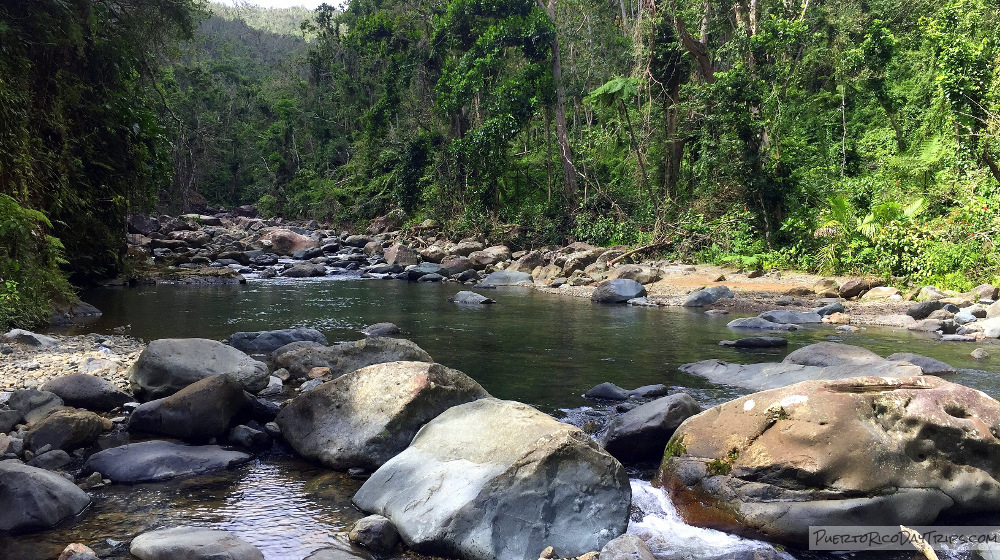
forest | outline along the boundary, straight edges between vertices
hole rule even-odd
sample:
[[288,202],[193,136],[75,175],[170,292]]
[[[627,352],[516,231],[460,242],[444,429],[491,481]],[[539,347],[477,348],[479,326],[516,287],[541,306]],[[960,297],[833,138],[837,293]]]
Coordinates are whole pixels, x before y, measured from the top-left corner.
[[91,280],[121,273],[125,257],[124,222],[129,212],[175,212],[253,204],[265,215],[310,219],[353,230],[390,213],[404,229],[432,217],[456,238],[478,234],[519,248],[582,240],[599,245],[649,246],[647,255],[760,269],[791,268],[830,273],[871,274],[897,284],[921,283],[962,290],[997,277],[1000,255],[994,240],[1000,227],[1000,146],[999,5],[983,0],[722,0],[356,0],[311,11],[228,7],[191,0],[43,0],[0,3],[0,316],[0,323],[31,323],[41,302]]

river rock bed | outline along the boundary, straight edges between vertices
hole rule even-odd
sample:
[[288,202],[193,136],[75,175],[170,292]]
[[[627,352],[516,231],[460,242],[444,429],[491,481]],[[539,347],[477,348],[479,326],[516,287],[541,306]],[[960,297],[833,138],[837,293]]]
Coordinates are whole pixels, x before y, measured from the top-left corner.
[[142,341],[126,335],[87,334],[83,335],[47,335],[55,341],[54,345],[33,345],[6,339],[0,339],[0,349],[10,350],[0,354],[0,390],[38,388],[57,377],[80,373],[90,374],[108,381],[121,390],[128,390],[128,370],[146,346]]

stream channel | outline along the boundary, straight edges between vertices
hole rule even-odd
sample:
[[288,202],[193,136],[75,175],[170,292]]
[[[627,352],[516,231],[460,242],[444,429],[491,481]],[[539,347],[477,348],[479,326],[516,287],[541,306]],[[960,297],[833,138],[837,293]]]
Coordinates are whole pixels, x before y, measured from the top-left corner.
[[[790,351],[815,342],[832,340],[866,347],[884,356],[896,352],[914,352],[946,361],[961,370],[948,379],[1000,397],[1000,382],[995,372],[1000,362],[978,362],[969,357],[973,344],[937,342],[930,336],[883,328],[872,328],[841,335],[825,324],[786,334],[790,346],[783,350],[742,351],[717,346],[719,340],[743,337],[725,326],[735,316],[710,316],[696,310],[595,305],[586,300],[515,288],[482,292],[499,303],[475,308],[457,306],[446,299],[463,288],[457,285],[326,277],[312,280],[252,279],[243,286],[159,286],[91,291],[82,297],[105,312],[102,318],[71,333],[111,333],[116,326],[143,340],[172,337],[226,338],[234,332],[309,326],[322,331],[331,343],[362,338],[361,327],[378,322],[392,322],[439,363],[468,373],[495,397],[525,402],[559,418],[586,415],[592,405],[580,395],[598,383],[609,381],[628,389],[658,382],[689,393],[704,409],[750,392],[715,384],[678,372],[678,365],[709,358],[745,363],[781,360]],[[70,541],[86,543],[104,557],[129,558],[125,543],[146,530],[181,524],[227,529],[260,548],[268,560],[300,560],[316,549],[344,539],[352,523],[363,516],[349,501],[362,482],[294,457],[286,451],[275,451],[231,471],[155,484],[113,485],[92,491],[93,505],[81,518],[40,533],[0,537],[0,560],[53,560]],[[769,549],[768,545],[682,524],[663,493],[642,480],[650,475],[649,470],[633,470],[633,519],[629,530],[647,540],[658,559],[754,558],[754,550]],[[805,559],[861,558],[898,559],[924,558],[909,552],[828,554],[784,550],[779,557]],[[942,553],[941,558],[970,558],[970,552]]]

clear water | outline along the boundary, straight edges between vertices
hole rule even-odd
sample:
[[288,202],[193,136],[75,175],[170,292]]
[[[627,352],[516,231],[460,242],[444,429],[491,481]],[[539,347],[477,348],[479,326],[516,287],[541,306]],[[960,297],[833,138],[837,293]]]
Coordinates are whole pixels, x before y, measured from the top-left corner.
[[[713,317],[693,310],[592,305],[589,301],[519,289],[486,292],[499,303],[475,308],[455,306],[446,299],[462,288],[453,284],[411,284],[395,281],[325,280],[253,281],[247,285],[210,287],[160,286],[86,293],[83,298],[104,311],[104,316],[78,331],[111,333],[117,327],[146,340],[168,337],[224,338],[235,332],[306,326],[322,330],[330,342],[359,339],[362,326],[389,320],[441,363],[471,375],[496,397],[523,401],[556,415],[590,404],[580,396],[592,386],[608,380],[628,389],[657,382],[686,391],[705,407],[745,394],[745,390],[712,384],[676,371],[678,365],[712,357],[736,362],[779,361],[788,351],[817,341],[835,340],[867,347],[883,355],[907,351],[935,357],[963,369],[951,379],[1000,397],[1000,387],[992,361],[977,362],[968,357],[972,344],[942,343],[904,331],[873,328],[850,335],[836,334],[830,326],[819,326],[788,334],[789,349],[748,352],[719,347],[717,341],[740,336],[725,327],[731,316]],[[107,487],[93,491],[94,505],[80,519],[37,534],[0,537],[0,560],[55,558],[68,542],[82,542],[106,553],[109,541],[127,541],[145,530],[181,524],[227,529],[260,547],[268,560],[300,560],[313,550],[344,538],[351,523],[362,516],[349,502],[361,482],[278,453],[259,459],[234,471],[164,483]],[[630,531],[648,540],[659,558],[715,558],[765,545],[682,524],[661,492],[638,480],[633,481],[636,511]],[[846,556],[819,556],[792,551],[794,558],[838,558]],[[913,554],[879,555],[879,558],[912,558]],[[868,553],[847,558],[871,558]]]

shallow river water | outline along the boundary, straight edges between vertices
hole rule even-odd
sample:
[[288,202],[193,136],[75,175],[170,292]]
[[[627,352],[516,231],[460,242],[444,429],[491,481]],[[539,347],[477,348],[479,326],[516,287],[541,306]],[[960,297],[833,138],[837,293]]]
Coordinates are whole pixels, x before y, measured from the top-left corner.
[[[391,321],[440,363],[466,372],[496,397],[522,401],[558,416],[591,404],[580,395],[599,382],[610,381],[628,389],[659,382],[688,392],[705,408],[748,393],[742,389],[715,385],[677,371],[680,364],[710,358],[739,362],[780,361],[787,352],[813,342],[833,340],[867,347],[883,355],[907,350],[951,363],[962,370],[948,379],[1000,396],[999,362],[977,362],[968,357],[974,345],[941,342],[902,330],[872,328],[844,336],[825,325],[790,333],[788,350],[748,352],[719,347],[717,341],[741,336],[725,327],[732,316],[712,317],[693,310],[592,305],[589,301],[520,289],[488,291],[498,304],[479,308],[459,307],[446,300],[462,287],[452,284],[413,284],[405,282],[326,278],[317,280],[252,280],[245,286],[161,286],[89,292],[83,298],[103,310],[105,316],[79,330],[107,333],[120,326],[138,338],[195,337],[222,339],[234,332],[305,326],[321,330],[331,342],[361,339],[360,328],[376,322]],[[106,556],[114,550],[116,541],[127,541],[145,530],[180,524],[225,528],[260,547],[268,560],[301,560],[311,551],[344,538],[351,523],[362,516],[349,501],[362,482],[276,452],[229,472],[165,483],[107,487],[93,491],[94,503],[82,518],[41,534],[0,537],[0,560],[54,559],[68,542],[84,542]],[[660,491],[639,480],[633,482],[635,512],[630,530],[648,540],[659,558],[717,558],[763,545],[720,533],[684,526]],[[828,555],[789,551],[793,558],[914,558],[913,553]],[[129,558],[121,546],[114,557]]]

